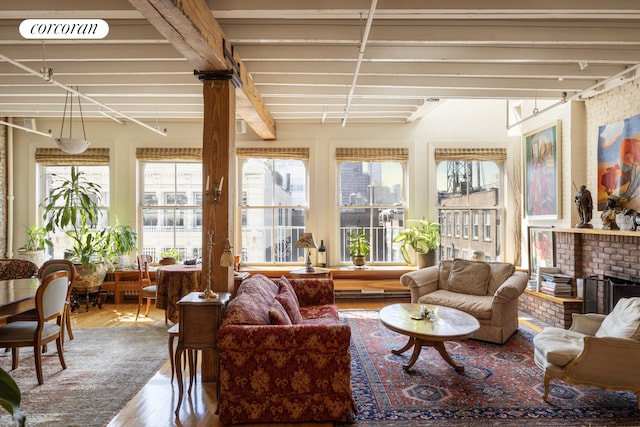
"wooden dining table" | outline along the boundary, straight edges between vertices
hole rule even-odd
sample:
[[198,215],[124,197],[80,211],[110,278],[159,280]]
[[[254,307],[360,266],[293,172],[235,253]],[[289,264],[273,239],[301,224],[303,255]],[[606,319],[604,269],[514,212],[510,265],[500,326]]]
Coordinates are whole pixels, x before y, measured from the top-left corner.
[[179,309],[177,303],[184,296],[192,292],[202,290],[201,280],[202,268],[201,264],[194,265],[175,264],[157,267],[156,278],[157,291],[156,306],[157,308],[166,310],[168,319],[175,323],[179,321]]
[[27,278],[24,279],[0,280],[0,318],[22,312],[31,309],[35,307],[35,299],[36,291],[41,282],[36,278]]

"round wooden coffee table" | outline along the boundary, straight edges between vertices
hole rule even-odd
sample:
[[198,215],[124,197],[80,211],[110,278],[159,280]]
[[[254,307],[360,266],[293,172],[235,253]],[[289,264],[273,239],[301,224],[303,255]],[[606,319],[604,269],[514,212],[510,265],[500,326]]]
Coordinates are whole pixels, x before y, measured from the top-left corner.
[[[413,352],[408,364],[402,367],[408,372],[418,359],[423,346],[433,347],[439,352],[443,359],[458,372],[464,372],[464,366],[455,364],[447,352],[444,345],[444,341],[454,341],[468,338],[479,329],[479,323],[476,318],[462,311],[448,307],[426,304],[417,304],[404,303],[388,305],[380,310],[379,317],[383,325],[394,332],[409,336],[409,341],[404,347],[398,350],[391,350],[395,354],[401,354],[413,347]],[[420,314],[422,306],[435,315],[434,320],[424,319],[416,319]]]

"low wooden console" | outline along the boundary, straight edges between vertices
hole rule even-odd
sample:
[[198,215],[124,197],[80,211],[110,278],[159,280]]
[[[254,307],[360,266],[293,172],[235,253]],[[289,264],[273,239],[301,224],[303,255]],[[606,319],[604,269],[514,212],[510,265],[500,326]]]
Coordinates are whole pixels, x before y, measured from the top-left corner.
[[[102,286],[102,291],[113,292],[114,294],[116,304],[121,304],[123,301],[125,291],[139,291],[139,274],[137,269],[124,269],[122,270],[118,270],[108,271]],[[155,283],[156,275],[155,269],[150,269],[149,273],[152,283]]]
[[[382,267],[373,267],[357,268],[350,267],[336,268],[328,268],[329,273],[328,277],[334,279],[334,286],[336,297],[373,296],[409,296],[409,290],[400,284],[400,276],[405,273],[415,270],[415,267],[406,266]],[[269,278],[276,279],[284,276],[289,278],[294,276],[290,272],[296,268],[285,269],[253,268],[247,268],[240,271],[252,274],[262,274]]]

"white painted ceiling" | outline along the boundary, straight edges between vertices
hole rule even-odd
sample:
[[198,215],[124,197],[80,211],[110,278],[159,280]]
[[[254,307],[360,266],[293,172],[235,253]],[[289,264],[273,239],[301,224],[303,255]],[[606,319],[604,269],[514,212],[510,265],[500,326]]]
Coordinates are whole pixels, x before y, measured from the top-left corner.
[[[309,2],[294,0],[208,0],[209,7],[233,47],[237,50],[275,121],[329,122],[405,122],[414,120],[446,99],[520,99],[554,100],[583,98],[635,77],[640,63],[640,0],[542,0],[530,1],[496,0],[372,0],[332,0]],[[121,117],[118,112],[151,125],[162,119],[201,119],[203,110],[201,82],[194,76],[193,66],[126,0],[4,0],[0,6],[0,117],[27,118],[63,116],[66,90],[42,79],[40,68],[52,68],[54,81],[76,89],[102,105],[82,100],[83,117]],[[90,41],[67,40],[46,42],[23,39],[17,30],[21,20],[29,18],[100,18],[107,21],[111,29],[106,39]],[[373,5],[371,25],[367,32],[367,21]]]

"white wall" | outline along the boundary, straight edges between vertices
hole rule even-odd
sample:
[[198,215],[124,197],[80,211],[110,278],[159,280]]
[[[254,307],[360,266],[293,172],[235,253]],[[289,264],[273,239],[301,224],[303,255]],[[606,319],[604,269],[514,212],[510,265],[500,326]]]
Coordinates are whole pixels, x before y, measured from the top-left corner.
[[[433,165],[433,150],[439,147],[506,147],[508,155],[506,171],[512,171],[514,162],[521,161],[520,137],[508,136],[506,128],[506,107],[504,101],[462,101],[453,100],[444,102],[418,123],[402,124],[373,123],[361,124],[350,122],[344,128],[337,124],[310,123],[306,124],[277,123],[277,141],[262,141],[249,128],[246,134],[236,136],[236,146],[301,146],[310,148],[309,174],[316,178],[312,180],[309,228],[317,239],[324,239],[327,246],[331,264],[338,252],[332,250],[332,243],[338,239],[335,215],[327,214],[327,209],[336,209],[335,195],[337,191],[336,171],[334,159],[335,148],[339,146],[395,146],[409,148],[411,177],[408,185],[410,202],[408,217],[427,217],[436,220],[435,169]],[[102,121],[85,121],[87,136],[93,147],[107,147],[111,149],[111,185],[112,189],[111,212],[124,224],[135,225],[137,213],[136,184],[137,180],[135,154],[136,147],[162,146],[171,147],[198,147],[202,145],[202,122],[160,122],[159,127],[168,129],[168,136],[164,137],[132,123],[120,124],[106,120]],[[13,229],[16,234],[14,247],[18,247],[24,242],[23,227],[36,222],[38,210],[35,202],[36,186],[36,169],[33,161],[36,147],[55,147],[54,140],[20,131],[14,131],[15,144],[16,180],[15,221]],[[37,119],[38,130],[52,129],[54,136],[58,136],[60,122]],[[506,238],[504,254],[507,260],[513,259],[515,250],[512,239]],[[518,223],[515,218],[508,217],[506,237],[511,236]],[[515,203],[507,187],[507,210]]]

